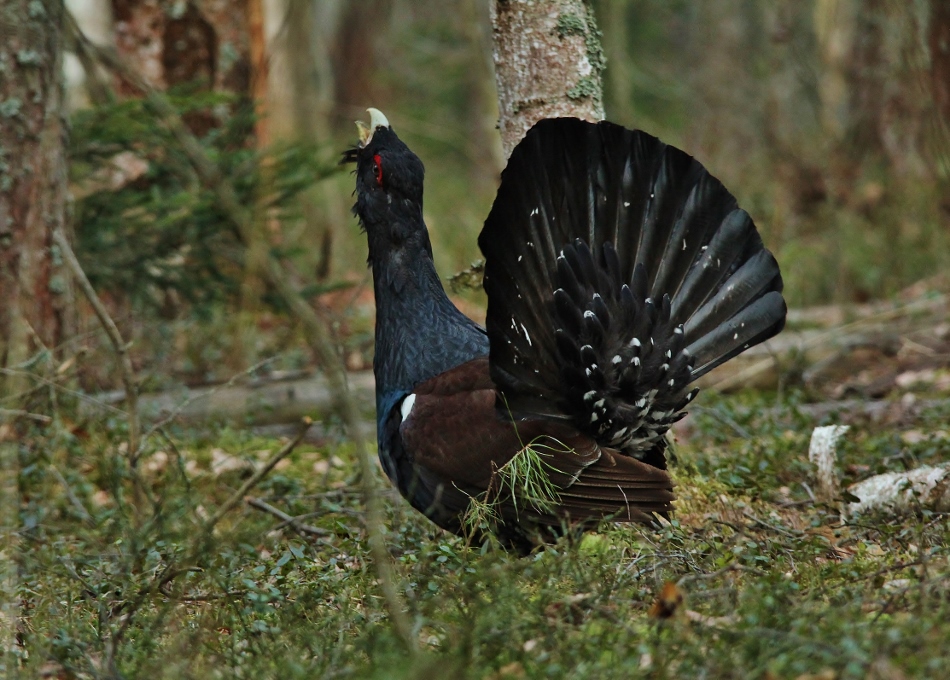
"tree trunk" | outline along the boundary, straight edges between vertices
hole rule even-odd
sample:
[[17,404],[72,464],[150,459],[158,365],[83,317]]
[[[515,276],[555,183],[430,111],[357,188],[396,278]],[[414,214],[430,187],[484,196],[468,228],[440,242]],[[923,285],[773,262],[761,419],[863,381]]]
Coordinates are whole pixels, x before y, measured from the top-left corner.
[[51,246],[52,230],[64,226],[67,201],[66,139],[69,130],[63,114],[62,45],[63,3],[56,1],[6,0],[0,15],[0,26],[6,28],[0,47],[0,62],[7,66],[0,74],[0,302],[0,367],[19,364],[41,348],[55,348],[64,336],[72,308],[69,281]]
[[[116,46],[119,53],[153,87],[162,90],[178,85],[199,83],[216,91],[243,93],[248,90],[249,68],[249,45],[245,4],[244,0],[217,0],[213,2],[185,2],[172,8],[161,0],[111,0],[115,26]],[[120,91],[125,95],[138,96],[139,92],[127,83],[120,83]]]
[[[378,28],[386,26],[391,9],[391,0],[363,0],[359,2],[346,3],[340,18],[332,49],[335,95],[336,106],[333,115],[334,123],[350,131],[354,112],[362,112],[377,91],[371,79],[377,59]],[[367,27],[376,27],[376,31]]]
[[931,0],[928,37],[930,55],[931,75],[934,99],[940,121],[945,129],[950,125],[950,4],[945,0]]
[[493,30],[493,52],[500,113],[499,125],[505,156],[509,156],[514,147],[537,120],[553,117],[575,117],[591,121],[603,120],[602,73],[605,61],[592,9],[583,0],[492,0],[491,15]]
[[[66,139],[68,128],[63,116],[62,39],[63,3],[59,0],[6,0],[0,9],[0,111],[0,368],[16,366],[43,348],[56,349],[64,334],[71,309],[68,278],[52,248],[52,231],[64,225],[67,198]],[[20,620],[17,569],[19,515],[19,457],[22,445],[20,434],[7,417],[18,404],[8,399],[22,390],[25,381],[17,374],[0,374],[0,391],[5,409],[0,415],[0,676],[11,677],[16,673],[16,631]]]

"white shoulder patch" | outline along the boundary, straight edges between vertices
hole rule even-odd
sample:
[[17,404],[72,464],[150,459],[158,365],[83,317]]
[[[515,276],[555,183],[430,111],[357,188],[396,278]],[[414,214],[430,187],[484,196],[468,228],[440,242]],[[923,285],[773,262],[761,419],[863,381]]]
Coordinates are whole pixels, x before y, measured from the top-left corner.
[[406,396],[402,402],[400,409],[403,423],[405,421],[411,412],[416,398],[416,394],[410,394]]

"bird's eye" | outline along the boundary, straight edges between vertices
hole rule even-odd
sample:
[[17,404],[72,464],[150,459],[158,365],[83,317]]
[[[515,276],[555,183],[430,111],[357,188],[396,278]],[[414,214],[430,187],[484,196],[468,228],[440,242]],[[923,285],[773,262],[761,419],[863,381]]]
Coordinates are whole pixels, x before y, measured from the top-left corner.
[[380,155],[378,154],[373,156],[375,178],[379,186],[382,187],[383,183],[383,175],[381,159]]

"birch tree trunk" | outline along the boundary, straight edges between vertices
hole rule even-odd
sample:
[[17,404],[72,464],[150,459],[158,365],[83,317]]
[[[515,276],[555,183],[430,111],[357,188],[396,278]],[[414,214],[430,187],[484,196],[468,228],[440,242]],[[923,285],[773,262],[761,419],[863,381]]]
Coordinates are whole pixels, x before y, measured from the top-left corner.
[[592,9],[583,0],[492,0],[493,54],[499,102],[499,127],[506,159],[532,125],[543,118],[558,117],[575,117],[595,122],[604,118],[602,77],[605,61]]

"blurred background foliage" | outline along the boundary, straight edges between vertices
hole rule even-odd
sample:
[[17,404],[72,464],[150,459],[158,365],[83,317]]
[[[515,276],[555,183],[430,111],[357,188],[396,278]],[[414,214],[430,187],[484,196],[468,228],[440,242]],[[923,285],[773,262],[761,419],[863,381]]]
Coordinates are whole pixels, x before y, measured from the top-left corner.
[[[111,44],[158,88],[167,90],[193,133],[260,222],[259,243],[243,243],[183,155],[135,92],[122,81],[103,97],[94,68],[72,70],[72,172],[77,250],[96,287],[105,294],[143,348],[139,369],[153,362],[191,381],[210,380],[273,351],[293,347],[298,338],[258,275],[261,252],[277,252],[311,301],[340,314],[339,333],[357,369],[371,356],[371,289],[365,267],[365,242],[350,211],[353,181],[348,169],[337,165],[340,152],[355,141],[353,122],[371,105],[381,109],[428,168],[425,211],[440,271],[447,278],[480,257],[475,240],[489,209],[504,161],[495,130],[496,112],[487,3],[476,0],[274,0],[154,3],[112,0],[112,23],[103,25],[100,0],[73,0],[73,12],[99,43]],[[892,295],[913,282],[950,269],[950,14],[939,0],[721,0],[715,3],[657,0],[595,0],[608,62],[605,97],[608,119],[645,130],[693,154],[729,187],[752,215],[783,268],[791,306],[864,301]],[[480,292],[466,292],[460,304],[476,318],[483,312]],[[174,344],[175,356],[151,344],[156,323],[166,324],[161,345]]]

